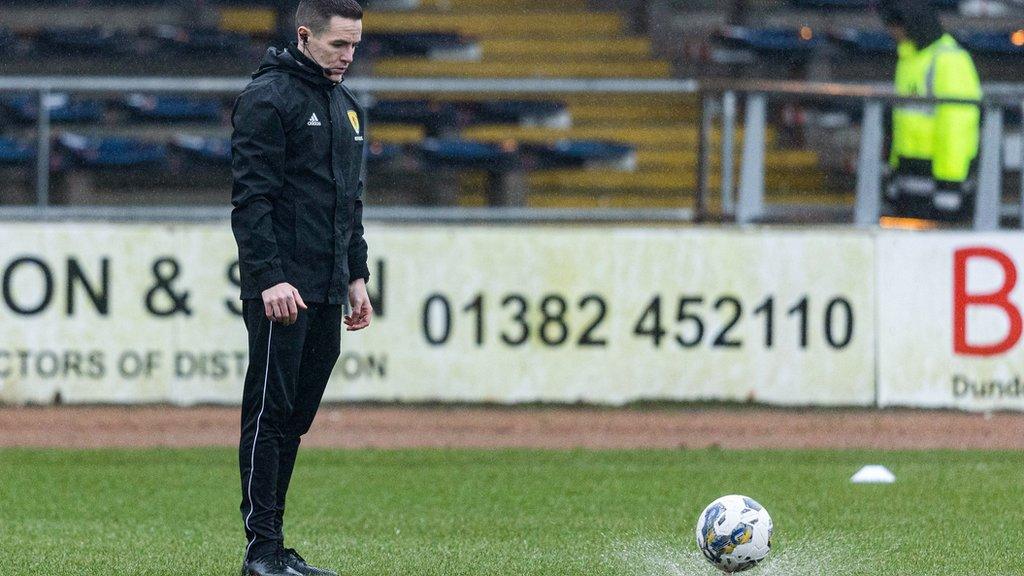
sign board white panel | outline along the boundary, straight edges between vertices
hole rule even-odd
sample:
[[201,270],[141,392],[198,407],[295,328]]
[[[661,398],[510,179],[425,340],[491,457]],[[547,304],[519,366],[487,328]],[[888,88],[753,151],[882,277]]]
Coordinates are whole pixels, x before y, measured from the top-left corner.
[[879,350],[879,404],[884,406],[945,407],[973,410],[1024,409],[1024,387],[1020,381],[1024,370],[1024,349],[1021,345],[1022,327],[1020,307],[1024,303],[1019,271],[1024,261],[1024,240],[1019,234],[937,233],[889,233],[878,236]]
[[[325,398],[332,400],[468,401],[473,402],[580,401],[617,404],[642,399],[756,401],[792,405],[871,405],[874,401],[874,244],[871,236],[856,232],[615,227],[371,225],[367,233],[371,248],[371,293],[379,315],[370,329],[343,337],[343,351]],[[238,402],[245,368],[246,334],[237,313],[235,247],[226,223],[181,225],[51,224],[8,224],[0,229],[0,270],[4,288],[0,308],[0,400],[16,402],[100,402]]]

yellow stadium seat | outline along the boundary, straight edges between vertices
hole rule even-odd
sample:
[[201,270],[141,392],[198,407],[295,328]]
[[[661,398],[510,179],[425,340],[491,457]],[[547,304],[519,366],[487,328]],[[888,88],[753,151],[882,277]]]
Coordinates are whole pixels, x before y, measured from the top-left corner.
[[[484,141],[494,141],[515,140],[520,142],[541,143],[551,143],[564,139],[589,139],[614,141],[632,144],[639,149],[652,148],[664,150],[694,150],[699,141],[699,131],[696,126],[680,124],[672,125],[602,125],[574,126],[568,129],[553,129],[541,127],[532,127],[501,125],[484,125],[467,128],[462,135],[468,139]],[[773,139],[773,131],[769,130],[766,136],[770,144]],[[716,131],[713,135],[713,141],[720,141],[720,132]],[[742,130],[736,130],[737,140],[742,139]]]
[[614,77],[655,78],[668,76],[671,67],[668,62],[652,60],[633,62],[626,66],[614,66],[602,61],[578,61],[558,59],[514,62],[510,61],[486,61],[476,62],[437,60],[427,60],[420,58],[392,58],[378,60],[374,65],[374,74],[383,77],[425,77],[484,78],[548,77],[557,78],[591,78]]
[[388,124],[383,123],[378,124],[373,124],[368,128],[371,139],[387,143],[402,144],[408,144],[420,142],[425,136],[425,131],[423,127],[418,125]]
[[533,58],[546,59],[557,54],[560,58],[577,60],[588,59],[617,60],[631,61],[651,58],[650,42],[645,38],[620,37],[622,38],[576,39],[556,39],[488,38],[480,42],[484,59],[512,59]]
[[275,11],[267,9],[247,7],[243,8],[235,8],[225,7],[220,9],[220,29],[225,31],[243,34],[268,34],[273,32],[276,28],[277,21]]
[[614,35],[621,33],[622,21],[617,14],[596,13],[579,11],[545,11],[541,12],[479,13],[465,13],[453,14],[430,12],[367,12],[364,18],[364,30],[381,32],[434,31],[448,32],[453,31],[481,37],[541,37],[570,39],[591,36]]

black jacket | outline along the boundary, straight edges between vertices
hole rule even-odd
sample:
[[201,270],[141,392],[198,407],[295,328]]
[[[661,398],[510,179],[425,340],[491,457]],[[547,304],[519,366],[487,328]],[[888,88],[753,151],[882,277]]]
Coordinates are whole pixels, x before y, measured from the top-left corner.
[[259,298],[263,290],[285,281],[293,285],[307,303],[346,303],[348,283],[354,278],[369,278],[362,220],[365,167],[365,114],[350,91],[323,76],[318,66],[293,46],[283,50],[270,48],[248,87],[238,96],[233,110],[232,161],[232,228],[238,246],[242,299]]

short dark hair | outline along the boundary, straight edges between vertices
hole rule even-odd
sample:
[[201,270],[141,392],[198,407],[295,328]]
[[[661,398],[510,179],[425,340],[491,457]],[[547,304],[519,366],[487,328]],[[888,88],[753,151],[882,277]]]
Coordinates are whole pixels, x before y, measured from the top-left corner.
[[362,8],[356,0],[301,0],[296,11],[296,26],[306,26],[315,34],[319,34],[326,29],[331,18],[335,16],[355,20],[361,20],[363,16]]

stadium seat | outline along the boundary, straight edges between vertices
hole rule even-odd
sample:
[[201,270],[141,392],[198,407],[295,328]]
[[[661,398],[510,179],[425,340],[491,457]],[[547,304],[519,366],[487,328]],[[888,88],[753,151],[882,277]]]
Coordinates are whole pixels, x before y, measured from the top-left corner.
[[188,54],[193,57],[197,52],[202,54],[239,55],[244,54],[252,48],[252,39],[247,36],[207,27],[197,28],[187,28],[169,25],[158,25],[144,31],[143,36],[157,41],[162,49],[174,54]]
[[820,35],[814,34],[810,28],[755,28],[739,26],[728,26],[721,29],[718,36],[721,41],[732,46],[751,50],[762,53],[783,53],[789,55],[807,54],[819,48],[824,44],[824,40]]
[[13,47],[16,40],[16,38],[9,28],[0,26],[0,53],[4,53]]
[[456,106],[452,103],[446,102],[438,102],[422,99],[418,100],[379,100],[368,109],[369,118],[376,128],[377,123],[408,124],[423,126],[428,134],[436,135],[446,127],[456,127],[458,118]]
[[[863,10],[870,9],[877,5],[878,0],[790,0],[791,4],[798,8],[823,9],[840,9]],[[953,10],[958,7],[959,0],[932,0],[932,4],[940,9]]]
[[403,150],[402,145],[385,143],[377,141],[372,141],[368,147],[367,162],[372,166],[377,166],[397,159],[402,156]]
[[376,126],[372,125],[367,129],[371,134],[371,138],[385,143],[396,144],[415,144],[421,141],[427,135],[425,130],[421,125],[405,124],[381,124]]
[[[169,144],[170,150],[199,165],[208,166],[229,166],[231,162],[231,147],[230,138],[224,137],[208,137],[185,134],[178,134],[172,138]],[[372,164],[378,164],[398,158],[402,153],[403,149],[401,145],[384,143],[377,141],[373,141],[368,148],[368,162]]]
[[205,137],[181,134],[172,139],[170,145],[171,149],[181,154],[190,160],[203,165],[228,166],[231,162],[231,147],[230,138]]
[[649,39],[641,37],[577,38],[568,39],[560,37],[553,38],[532,38],[525,42],[520,38],[487,38],[480,42],[483,58],[516,61],[525,58],[545,58],[558,53],[562,58],[579,60],[599,58],[609,61],[629,61],[649,59],[653,56]]
[[1007,56],[1017,56],[1024,55],[1024,30],[990,32],[988,31],[976,31],[957,34],[958,39],[968,51],[981,55]]
[[625,171],[634,171],[637,167],[637,156],[635,147],[621,143],[590,140],[561,140],[550,144],[528,144],[523,146],[523,151],[535,160],[535,168],[540,169],[565,168],[588,168],[603,167]]
[[128,138],[119,137],[93,138],[65,132],[58,139],[59,148],[68,154],[76,165],[88,168],[117,168],[161,165],[167,161],[167,149],[163,144],[146,142]]
[[473,110],[473,119],[475,123],[509,123],[520,124],[529,126],[533,125],[564,128],[571,125],[571,117],[564,102],[552,101],[518,100],[483,100],[485,101],[465,105]]
[[363,34],[360,46],[361,53],[374,57],[423,57],[458,60],[479,59],[481,52],[479,45],[475,40],[463,36],[456,32],[392,32],[374,33]]
[[552,127],[568,127],[571,123],[571,117],[565,104],[561,102],[538,100],[515,100],[485,99],[481,101],[440,101],[420,99],[416,100],[379,100],[369,108],[370,119],[375,123],[389,123],[416,124],[424,127],[428,134],[435,135],[447,129],[453,130],[473,124],[495,124],[506,123],[528,125],[540,125]]
[[512,169],[517,165],[517,149],[515,145],[507,143],[498,144],[452,139],[427,138],[418,145],[417,151],[427,167],[446,167],[480,169],[495,171],[500,171]]
[[76,28],[62,28],[53,27],[41,29],[37,36],[36,43],[38,51],[44,54],[67,56],[89,55],[99,53],[111,55],[125,55],[131,53],[133,49],[132,38],[123,31],[107,29],[98,27]]
[[577,37],[597,37],[620,34],[622,30],[622,18],[615,13],[599,13],[572,10],[548,9],[544,12],[532,12],[508,11],[508,3],[501,7],[490,11],[437,12],[433,11],[401,12],[368,12],[364,19],[364,29],[376,32],[456,32],[481,39],[491,37],[552,37],[565,36],[569,31]]
[[657,60],[641,60],[622,67],[611,66],[603,60],[588,60],[582,61],[554,59],[525,61],[514,63],[502,61],[461,62],[457,61],[427,60],[415,58],[393,58],[380,60],[374,64],[374,74],[379,76],[398,77],[429,77],[500,78],[538,77],[561,78],[598,78],[617,77],[640,78],[662,78],[670,76],[671,66],[669,62]]
[[[105,104],[99,100],[85,100],[73,99],[68,94],[56,93],[48,96],[47,107],[52,122],[73,122],[80,123],[97,122],[102,119],[105,111]],[[38,113],[38,97],[34,95],[20,95],[3,100],[3,106],[16,121],[27,123],[35,123]]]
[[852,9],[863,10],[871,7],[875,0],[791,0],[790,3],[794,6],[800,8],[816,8],[839,9]]
[[[694,147],[699,143],[699,129],[695,126],[678,124],[662,125],[653,125],[647,124],[627,129],[617,125],[597,124],[583,126],[575,125],[568,129],[554,129],[528,126],[484,125],[469,127],[462,132],[466,139],[481,141],[501,141],[510,139],[525,143],[553,143],[565,139],[615,141],[634,144],[639,148],[684,149]],[[766,137],[769,144],[774,143],[775,133],[769,128]],[[742,130],[736,130],[737,138],[742,138]],[[713,136],[716,141],[721,137],[716,132]]]
[[24,165],[30,163],[35,157],[35,147],[24,142],[9,138],[0,136],[0,165]]
[[361,3],[363,8],[369,10],[413,10],[421,6],[421,0],[365,0]]
[[896,42],[887,31],[879,30],[858,30],[851,27],[832,31],[830,37],[839,44],[843,46],[864,54],[895,53],[896,49]]
[[220,101],[216,99],[173,96],[159,96],[139,94],[131,94],[126,97],[124,103],[132,117],[137,120],[152,121],[199,121],[216,122],[220,121],[223,109]]

